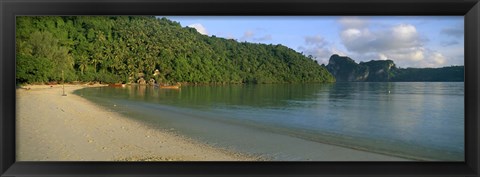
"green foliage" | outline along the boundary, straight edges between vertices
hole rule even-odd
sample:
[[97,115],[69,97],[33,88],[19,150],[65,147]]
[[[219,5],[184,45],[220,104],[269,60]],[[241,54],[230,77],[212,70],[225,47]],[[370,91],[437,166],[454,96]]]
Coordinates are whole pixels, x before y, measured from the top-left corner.
[[[160,82],[167,83],[178,82],[201,83],[282,83],[305,82],[335,82],[334,78],[325,68],[312,60],[293,50],[281,45],[270,45],[249,43],[202,35],[192,28],[182,28],[179,23],[171,21],[165,18],[159,19],[152,17],[106,17],[85,16],[73,17],[50,17],[17,17],[17,60],[33,60],[27,62],[23,61],[18,63],[17,67],[19,71],[31,70],[30,66],[25,66],[23,63],[47,61],[53,65],[48,67],[41,64],[33,65],[46,67],[48,71],[38,78],[26,76],[28,72],[18,73],[17,82],[24,83],[37,82],[41,80],[48,81],[59,81],[63,70],[67,81],[77,80],[82,81],[96,81],[108,83],[127,82],[135,81],[143,76],[146,80],[153,78]],[[155,69],[160,71],[159,75],[153,76]]]
[[122,80],[123,79],[119,76],[112,73],[107,72],[103,71],[96,74],[97,77],[96,80],[107,83],[120,83]]
[[85,72],[83,73],[77,73],[78,79],[81,81],[87,82],[91,82],[96,81],[96,74],[92,72]]
[[22,55],[18,55],[17,57],[16,64],[17,65],[16,76],[17,83],[39,83],[48,82],[49,80],[49,76],[51,75],[51,71],[50,69],[54,66],[52,62],[46,58],[42,58]]
[[394,81],[400,81],[404,82],[415,81],[451,81],[455,82],[464,81],[464,66],[448,66],[450,67],[434,68],[413,68],[399,69],[398,74],[391,80]]
[[361,65],[358,64],[352,59],[348,57],[343,57],[335,54],[330,57],[329,64],[325,67],[327,67],[328,71],[334,75],[337,81],[343,82],[348,81],[364,81],[366,80],[369,73],[370,72],[368,67],[360,64]]
[[[38,72],[42,76],[34,77],[23,77],[27,80],[21,80],[17,78],[17,82],[37,82],[58,81],[62,79],[61,73],[64,72],[66,82],[67,81],[72,81],[76,79],[73,68],[74,62],[73,57],[68,53],[70,52],[69,48],[60,43],[67,43],[69,42],[64,42],[62,38],[58,38],[53,35],[53,33],[46,31],[37,31],[30,29],[25,29],[18,29],[19,33],[17,33],[17,61],[17,70],[19,70],[17,74],[26,74],[30,75]],[[24,33],[21,31],[28,31],[32,33]],[[31,61],[21,61],[23,60],[33,60]],[[36,72],[32,72],[32,70],[37,70]],[[26,25],[18,25],[22,27]],[[31,68],[34,67],[41,67],[39,68]],[[21,36],[21,34],[25,35],[27,36]],[[19,72],[27,71],[23,73]]]
[[369,74],[367,78],[366,77],[366,81],[373,82],[383,82],[391,80],[395,75],[398,71],[393,61],[391,60],[372,60],[368,62],[361,62],[360,65],[362,65],[368,68],[369,72]]

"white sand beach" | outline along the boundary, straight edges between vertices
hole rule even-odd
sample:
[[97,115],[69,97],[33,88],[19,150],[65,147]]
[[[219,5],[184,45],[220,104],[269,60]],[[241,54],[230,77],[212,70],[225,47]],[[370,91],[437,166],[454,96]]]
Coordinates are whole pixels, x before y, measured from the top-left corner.
[[72,94],[74,90],[88,87],[84,85],[66,85],[65,88],[67,96],[62,96],[62,86],[35,85],[23,87],[31,89],[17,89],[17,106],[16,129],[17,161],[150,161],[204,161],[256,160],[256,158],[250,157],[221,149],[211,147],[170,132],[150,128],[142,123],[125,117],[118,113],[103,109],[79,96]]

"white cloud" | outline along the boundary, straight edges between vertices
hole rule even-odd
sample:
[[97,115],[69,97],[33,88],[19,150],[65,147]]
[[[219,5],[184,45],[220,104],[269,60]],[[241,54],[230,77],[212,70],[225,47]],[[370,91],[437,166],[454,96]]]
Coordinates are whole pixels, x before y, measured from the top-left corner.
[[[421,36],[416,27],[412,24],[406,24],[386,25],[384,24],[375,26],[375,24],[367,22],[369,21],[356,18],[342,18],[337,21],[341,26],[341,30],[339,33],[341,42],[347,50],[347,55],[350,56],[358,62],[362,61],[391,59],[400,67],[439,67],[447,65],[451,59],[440,52],[432,50],[424,45],[427,41],[426,37]],[[458,35],[459,31],[449,30],[444,29],[442,33],[453,35]],[[458,43],[449,41],[448,45],[454,45]]]
[[373,31],[368,28],[356,29],[358,28],[352,28],[344,29],[340,34],[342,42],[349,51],[360,53],[373,52],[385,52],[385,51],[402,49],[416,47],[421,47],[424,40],[420,37],[414,25],[407,24],[400,24],[386,29],[382,29]]
[[415,61],[419,61],[424,59],[425,58],[424,54],[422,50],[414,50],[413,52],[409,53],[411,60]]
[[328,63],[330,56],[334,54],[345,55],[345,52],[339,50],[335,47],[328,42],[323,36],[319,35],[314,35],[316,36],[305,36],[304,39],[304,46],[302,46],[298,47],[298,50],[303,52],[304,54],[308,56],[309,55],[313,56],[319,63],[324,64],[328,64]]
[[311,55],[320,63],[322,63],[327,64],[330,56],[332,55],[332,51],[328,48],[316,47],[312,46],[308,47],[302,47],[304,46],[300,47],[297,49],[301,51],[307,56]]
[[442,65],[444,66],[459,65],[464,65],[464,58],[465,60],[464,52],[465,48],[464,48],[463,44],[460,43],[454,46],[441,47],[435,50],[440,53],[444,56],[445,60],[445,63]]
[[241,38],[242,40],[246,40],[252,38],[255,34],[253,31],[249,30],[247,32],[246,30],[244,34]]
[[438,67],[445,66],[447,59],[442,53],[421,47],[419,48],[412,48],[400,50],[391,51],[384,53],[378,53],[379,59],[392,59],[398,65],[396,66],[405,67]]
[[319,35],[315,35],[317,36],[306,36],[305,38],[305,42],[307,45],[311,45],[324,46],[328,44],[325,39],[321,36]]
[[196,23],[194,24],[188,25],[188,27],[195,28],[199,33],[204,35],[208,35],[207,29],[201,24],[200,23]]
[[342,37],[346,39],[347,40],[351,40],[357,38],[362,37],[362,35],[366,35],[367,33],[362,34],[362,33],[359,29],[351,28],[350,29],[344,30],[342,33]]
[[435,52],[434,52],[432,56],[432,60],[435,61],[436,64],[440,64],[440,65],[445,63],[446,59],[445,58],[441,53]]
[[[240,39],[242,41],[252,40],[255,41],[265,41],[272,40],[272,35],[268,34],[258,37],[255,36],[258,36],[257,33],[251,30],[247,30],[249,31],[245,31],[243,35]],[[256,29],[259,30],[264,30],[262,29]]]
[[382,58],[395,60],[394,61],[399,65],[408,64],[417,62],[421,61],[425,59],[425,57],[424,53],[425,49],[421,47],[413,47],[411,48],[407,48],[396,50],[388,51],[379,53],[382,57]]
[[[391,28],[391,29],[384,34],[382,43],[387,45],[388,46],[387,50],[394,50],[400,48],[406,48],[423,46],[424,40],[420,36],[417,31],[415,26],[408,24],[401,24]],[[390,35],[391,37],[392,38],[388,39]]]
[[385,54],[379,53],[378,56],[379,59],[382,60],[387,60],[388,58]]
[[408,24],[399,24],[401,25],[394,26],[392,29],[392,34],[398,39],[404,39],[410,40],[413,38],[417,38],[418,34],[415,26]]

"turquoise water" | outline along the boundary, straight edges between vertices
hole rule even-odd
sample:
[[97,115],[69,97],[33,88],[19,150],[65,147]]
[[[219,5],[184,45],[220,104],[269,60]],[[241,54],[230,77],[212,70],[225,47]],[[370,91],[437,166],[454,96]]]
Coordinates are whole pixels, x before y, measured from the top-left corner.
[[432,82],[360,83],[310,84],[227,85],[223,86],[187,86],[177,90],[168,90],[145,86],[134,86],[122,88],[105,87],[80,89],[75,93],[106,107],[147,123],[156,127],[173,131],[213,145],[268,158],[272,160],[326,160],[314,149],[316,143],[325,143],[372,152],[417,160],[464,161],[464,82]]

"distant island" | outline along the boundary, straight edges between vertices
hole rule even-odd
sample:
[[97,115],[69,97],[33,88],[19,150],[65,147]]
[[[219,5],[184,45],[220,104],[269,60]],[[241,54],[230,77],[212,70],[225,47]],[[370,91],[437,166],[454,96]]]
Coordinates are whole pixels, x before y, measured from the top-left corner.
[[178,23],[165,18],[134,16],[120,16],[116,17],[100,16],[43,16],[37,17],[25,16],[16,18],[16,80],[17,84],[57,82],[63,80],[62,73],[66,82],[78,81],[83,82],[118,83],[157,83],[164,84],[180,82],[185,83],[219,83],[223,84],[236,83],[291,83],[314,82],[335,82],[334,77],[322,66],[312,59],[294,50],[282,45],[269,45],[244,42],[200,34],[195,28],[183,27]]
[[388,81],[397,82],[464,82],[464,66],[453,66],[438,68],[397,68],[395,64],[392,60],[373,60],[366,62],[357,63],[352,59],[346,56],[340,56],[335,54],[330,57],[329,62],[326,66],[329,72],[333,74],[337,82],[390,82]]

